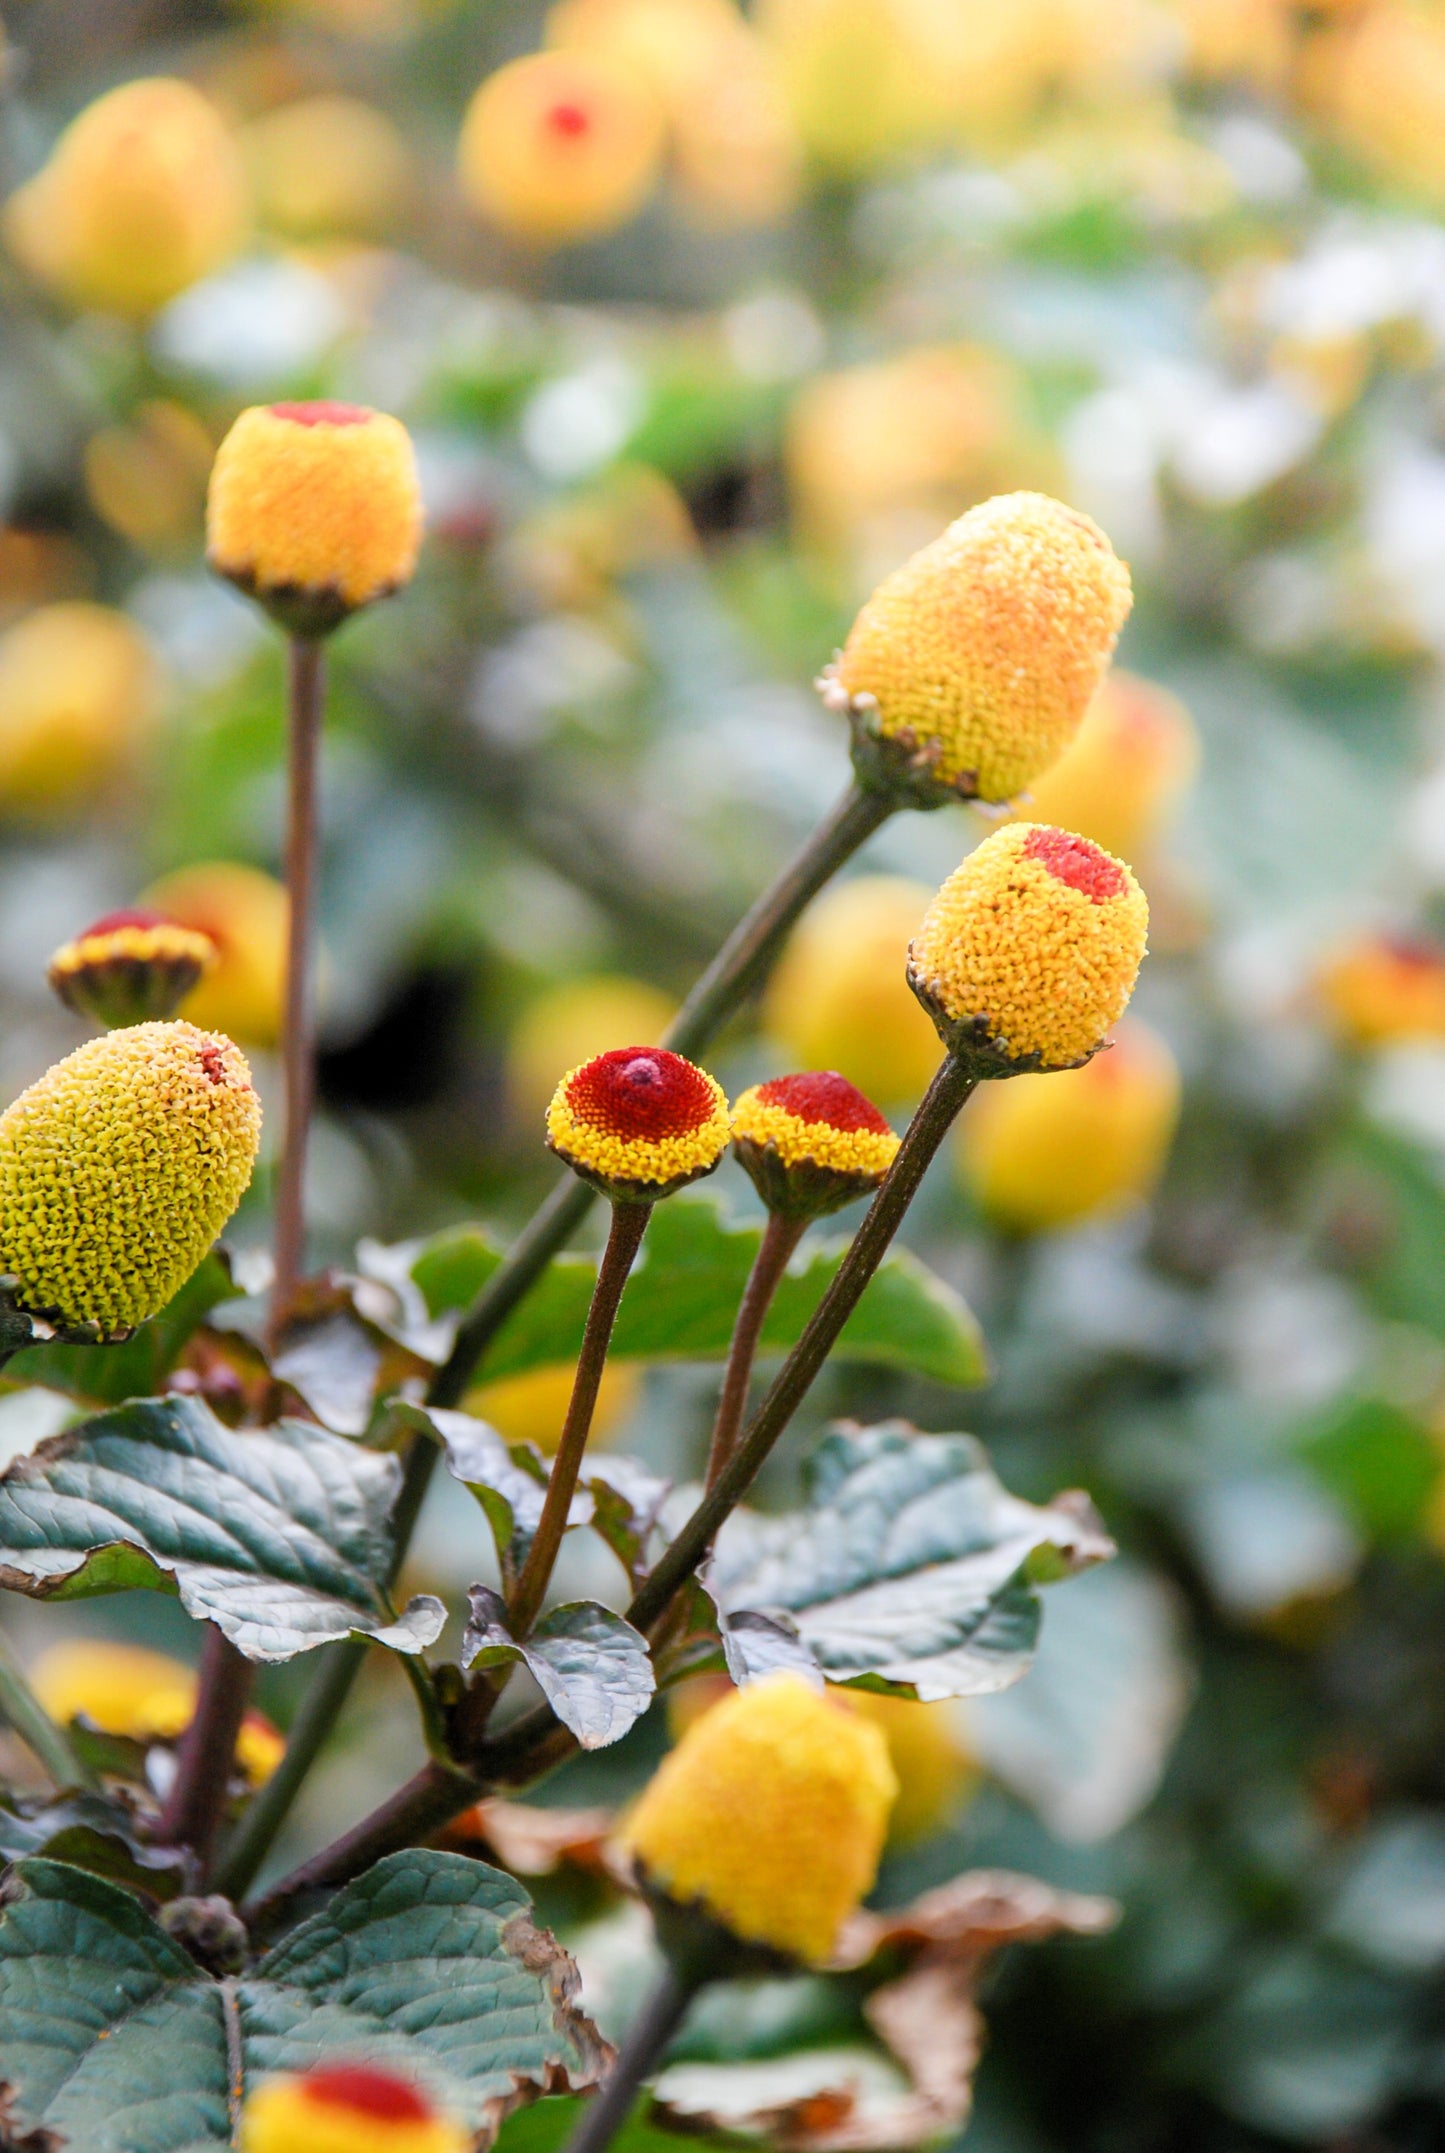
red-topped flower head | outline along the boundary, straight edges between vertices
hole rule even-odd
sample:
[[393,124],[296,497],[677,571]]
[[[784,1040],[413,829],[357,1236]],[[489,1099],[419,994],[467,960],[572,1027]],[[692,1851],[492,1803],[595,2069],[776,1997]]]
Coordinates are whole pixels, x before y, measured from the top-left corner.
[[664,1048],[640,1046],[607,1051],[569,1072],[557,1087],[547,1113],[547,1136],[550,1147],[582,1176],[614,1201],[651,1202],[714,1170],[730,1137],[726,1099],[716,1079],[683,1057]]
[[264,2084],[246,2103],[241,2126],[241,2153],[465,2153],[471,2137],[455,2122],[439,2114],[427,2096],[411,2079],[364,2061],[319,2065],[301,2074],[276,2077]]
[[860,1090],[835,1071],[786,1075],[746,1090],[735,1103],[731,1122],[735,1152],[770,1210],[795,1218],[818,1218],[875,1189],[891,1165],[900,1141],[880,1112]]
[[131,908],[106,914],[54,953],[48,968],[48,982],[66,1006],[110,1029],[174,1017],[186,998],[217,961],[218,951],[212,937],[146,908]]

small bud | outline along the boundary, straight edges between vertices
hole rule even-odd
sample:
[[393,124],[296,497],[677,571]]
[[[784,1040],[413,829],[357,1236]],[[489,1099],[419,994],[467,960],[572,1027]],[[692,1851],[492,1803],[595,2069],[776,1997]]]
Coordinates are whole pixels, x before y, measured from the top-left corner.
[[839,659],[825,677],[825,698],[850,714],[856,763],[865,781],[927,807],[958,797],[996,803],[1011,800],[1055,762],[1073,738],[1101,682],[1132,601],[1129,573],[1092,519],[1044,495],[1024,492],[995,497],[970,511],[882,583],[860,610]]
[[473,208],[502,232],[532,245],[547,247],[601,235],[624,225],[641,207],[658,174],[664,143],[663,114],[643,75],[608,56],[590,51],[550,51],[526,55],[496,70],[475,93],[464,120],[458,152],[461,187]]
[[904,878],[868,875],[840,882],[825,891],[808,909],[791,936],[769,984],[764,1007],[765,1032],[796,1066],[834,1069],[886,1106],[918,1101],[939,1065],[936,1033],[908,987],[906,972],[908,945],[932,893],[927,885]]
[[1342,945],[1327,958],[1317,975],[1317,992],[1330,1023],[1343,1041],[1356,1048],[1375,1048],[1404,1042],[1445,1040],[1445,946],[1423,935],[1367,932]]
[[615,1202],[652,1202],[715,1170],[730,1139],[727,1103],[718,1081],[683,1057],[663,1048],[637,1047],[612,1050],[583,1064],[561,1079],[547,1112],[547,1144],[584,1179]]
[[284,886],[273,876],[237,862],[199,862],[162,877],[143,894],[142,902],[171,920],[205,934],[216,947],[216,961],[185,1003],[182,1015],[202,1029],[222,1032],[244,1045],[269,1050],[279,1041],[284,997],[290,901]]
[[784,1076],[747,1089],[733,1105],[732,1128],[735,1153],[770,1211],[795,1219],[819,1218],[877,1189],[899,1148],[899,1138],[864,1094],[834,1071]]
[[1148,903],[1128,867],[1089,841],[1046,825],[1019,823],[995,831],[949,877],[930,906],[909,951],[909,980],[949,1051],[972,1060],[981,1075],[998,1076],[1075,1067],[1097,1051],[1129,1000],[1146,947]]
[[48,982],[65,1006],[110,1028],[172,1018],[217,959],[216,945],[208,935],[141,908],[108,914],[55,952],[47,971]]
[[[48,1647],[30,1671],[31,1686],[48,1715],[63,1726],[81,1720],[102,1734],[146,1744],[177,1742],[193,1718],[197,1691],[196,1671],[183,1663],[142,1648],[89,1637]],[[237,1763],[253,1787],[270,1778],[285,1750],[284,1738],[264,1714],[252,1709],[245,1716],[237,1746]]]
[[411,439],[399,420],[360,406],[324,401],[255,406],[241,412],[217,452],[210,483],[207,518],[208,563],[267,609],[290,632],[313,637],[328,634],[356,610],[391,594],[411,580],[422,531],[422,505]]
[[1135,865],[1144,863],[1199,765],[1199,743],[1193,722],[1183,702],[1156,683],[1114,671],[1104,681],[1073,740],[1058,761],[1029,784],[1028,820],[1053,824],[1081,834]]
[[797,1675],[777,1674],[736,1692],[692,1724],[649,1782],[628,1819],[622,1836],[649,1887],[677,1910],[696,1908],[739,1941],[815,1965],[828,1960],[843,1924],[873,1884],[898,1784],[879,1728],[814,1690]]
[[245,1059],[229,1039],[178,1022],[137,1025],[90,1040],[47,1072],[0,1116],[0,1271],[14,1279],[17,1305],[64,1328],[91,1328],[102,1337],[124,1335],[164,1307],[205,1256],[249,1184],[259,1145],[261,1111]]
[[395,2072],[360,2060],[318,2065],[303,2073],[270,2078],[246,2101],[240,2122],[239,2153],[467,2153],[474,2140],[459,2124],[439,2114],[420,2087]]

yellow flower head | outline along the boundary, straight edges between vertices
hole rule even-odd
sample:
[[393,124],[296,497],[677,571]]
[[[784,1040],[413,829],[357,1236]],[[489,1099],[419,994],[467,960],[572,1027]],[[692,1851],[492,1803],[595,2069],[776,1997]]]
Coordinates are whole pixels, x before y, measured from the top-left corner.
[[1070,829],[1134,863],[1148,853],[1198,764],[1198,738],[1188,711],[1176,697],[1152,682],[1114,671],[1104,681],[1073,740],[1060,759],[1029,786],[1028,818]]
[[767,1034],[797,1066],[836,1069],[871,1098],[888,1103],[916,1101],[939,1066],[936,1032],[909,989],[906,970],[909,941],[932,894],[926,885],[896,876],[863,876],[833,885],[810,906],[789,940],[767,992],[764,1015]]
[[0,1115],[0,1271],[18,1280],[18,1304],[66,1328],[93,1327],[103,1336],[125,1333],[162,1309],[195,1269],[238,1204],[251,1176],[259,1144],[261,1111],[245,1059],[229,1039],[175,1022],[139,1024],[92,1039],[53,1067]]
[[0,807],[33,819],[52,819],[104,795],[129,773],[152,730],[161,699],[161,673],[148,642],[125,615],[108,607],[79,600],[41,606],[0,635]]
[[332,94],[296,99],[252,120],[240,140],[255,184],[259,220],[275,231],[302,242],[343,237],[374,238],[385,234],[405,202],[411,178],[407,146],[392,121],[375,107],[354,98]]
[[34,276],[71,303],[134,317],[149,315],[236,253],[249,222],[245,178],[238,151],[219,113],[199,92],[183,81],[158,76],[125,83],[89,104],[62,134],[44,168],[5,205],[5,231],[10,248]]
[[208,558],[213,569],[233,581],[295,632],[324,635],[352,612],[397,590],[411,580],[423,531],[421,496],[410,436],[396,418],[355,405],[323,401],[254,406],[242,412],[219,447],[211,477],[207,512]]
[[174,871],[153,883],[141,900],[168,920],[203,933],[215,947],[216,961],[183,1004],[182,1015],[202,1029],[221,1031],[247,1045],[268,1049],[276,1044],[280,1030],[284,993],[289,903],[283,884],[259,870],[233,862],[204,862]]
[[240,2128],[240,2153],[467,2153],[474,2140],[459,2124],[439,2114],[413,2081],[363,2061],[316,2066],[303,2074],[280,2076],[266,2082],[246,2101]]
[[[547,1366],[480,1385],[467,1394],[464,1410],[494,1427],[508,1444],[531,1443],[548,1456],[555,1452],[575,1382],[575,1362]],[[640,1392],[640,1373],[635,1364],[610,1358],[603,1369],[588,1440],[591,1450],[607,1447],[633,1410]]]
[[715,1170],[730,1138],[726,1097],[716,1079],[683,1057],[662,1048],[633,1047],[611,1050],[571,1070],[557,1086],[547,1113],[547,1143],[579,1174],[614,1200],[651,1202]]
[[142,908],[108,914],[56,951],[48,966],[48,982],[62,1001],[76,1012],[112,1028],[173,1017],[187,996],[217,961],[217,947],[209,935]]
[[1178,1118],[1181,1088],[1177,1065],[1165,1042],[1137,1020],[1121,1024],[1110,1047],[1078,1069],[989,1086],[975,1099],[959,1123],[957,1141],[961,1174],[989,1218],[1018,1232],[1042,1232],[1114,1212],[1150,1195],[1164,1166]]
[[780,1077],[747,1089],[733,1105],[732,1130],[735,1150],[770,1210],[804,1218],[819,1217],[877,1188],[899,1148],[899,1139],[880,1112],[864,1094],[837,1072],[821,1071]]
[[599,974],[564,981],[543,991],[521,1014],[508,1039],[506,1069],[509,1100],[522,1118],[544,1113],[561,1075],[580,1060],[638,1040],[653,1046],[662,1039],[677,1010],[674,1002],[651,984],[622,975]]
[[899,1696],[841,1687],[830,1694],[882,1731],[900,1791],[889,1818],[888,1843],[895,1848],[917,1844],[956,1818],[976,1792],[982,1776],[980,1766],[964,1735],[959,1707],[953,1700],[925,1703]]
[[997,830],[949,877],[930,906],[909,951],[909,980],[952,1050],[974,1054],[996,1074],[1070,1068],[1094,1054],[1128,1002],[1146,948],[1148,903],[1128,867],[1089,841],[1045,825],[1020,823]]
[[870,741],[885,773],[933,800],[952,794],[996,803],[1012,799],[1058,758],[1073,737],[1105,673],[1132,600],[1129,574],[1098,527],[1086,516],[1044,495],[1026,492],[995,497],[970,511],[883,582],[860,610],[831,678],[834,699],[847,697],[862,751]]
[[737,1692],[690,1725],[645,1789],[625,1826],[624,1840],[651,1884],[679,1905],[698,1904],[737,1938],[815,1964],[828,1960],[843,1924],[872,1886],[898,1787],[883,1735],[874,1724],[816,1692],[797,1675],[777,1674]]
[[664,115],[644,75],[593,49],[537,52],[510,62],[484,81],[467,110],[458,150],[461,184],[471,206],[502,233],[543,248],[608,233],[626,223],[641,207],[658,174],[664,142]]
[[[165,1656],[138,1647],[96,1639],[68,1641],[48,1648],[30,1671],[31,1685],[47,1714],[62,1725],[81,1719],[103,1734],[143,1743],[177,1741],[194,1715],[197,1681],[194,1670]],[[248,1711],[237,1743],[237,1759],[249,1782],[258,1786],[271,1776],[284,1752],[284,1739],[263,1713]]]
[[1317,991],[1331,1024],[1342,1039],[1354,1047],[1378,1047],[1402,1042],[1445,1039],[1445,947],[1425,937],[1374,932],[1361,935],[1341,946],[1326,960],[1317,977]]

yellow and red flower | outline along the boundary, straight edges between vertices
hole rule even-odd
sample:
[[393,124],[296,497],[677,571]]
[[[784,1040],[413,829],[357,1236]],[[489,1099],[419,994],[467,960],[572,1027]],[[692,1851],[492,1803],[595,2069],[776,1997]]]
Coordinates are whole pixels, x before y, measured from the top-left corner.
[[363,2061],[339,2062],[269,2079],[247,2100],[241,2120],[240,2153],[468,2153],[473,2137],[455,2121],[439,2113],[425,2093],[410,2079]]
[[209,935],[141,907],[107,914],[55,951],[48,968],[48,981],[65,1006],[112,1029],[172,1017],[218,959],[216,944]]
[[570,1071],[557,1087],[547,1113],[548,1144],[577,1173],[615,1201],[652,1202],[715,1170],[731,1136],[727,1104],[722,1088],[712,1076],[678,1054],[657,1047],[631,1047],[606,1052]]
[[215,946],[218,958],[186,1001],[183,1016],[203,1029],[221,1031],[250,1047],[274,1048],[279,1037],[283,1009],[290,902],[283,883],[250,865],[226,861],[203,861],[175,870],[152,884],[142,895],[142,904],[181,925],[206,935]]
[[659,172],[665,137],[663,112],[645,76],[607,54],[591,50],[556,50],[526,55],[498,69],[477,90],[464,121],[458,152],[462,188],[473,207],[499,230],[535,246],[551,246],[603,234],[623,225],[640,209]]
[[1348,1045],[1363,1048],[1445,1039],[1445,946],[1421,935],[1367,932],[1338,947],[1319,970],[1316,990],[1333,1028]]
[[801,1218],[820,1217],[876,1189],[891,1165],[901,1141],[880,1112],[860,1090],[835,1071],[819,1071],[783,1076],[745,1090],[732,1107],[732,1133],[735,1152],[770,1210]]

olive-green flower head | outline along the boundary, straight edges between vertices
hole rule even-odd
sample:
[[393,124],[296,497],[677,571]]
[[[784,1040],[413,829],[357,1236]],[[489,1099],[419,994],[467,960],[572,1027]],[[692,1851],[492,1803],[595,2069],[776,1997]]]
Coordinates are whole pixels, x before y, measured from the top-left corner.
[[261,1109],[244,1056],[230,1040],[180,1021],[144,1023],[92,1039],[49,1070],[0,1116],[0,1271],[16,1279],[19,1305],[65,1328],[93,1327],[102,1337],[125,1333],[163,1308],[202,1260],[237,1205],[250,1179],[259,1144]]

